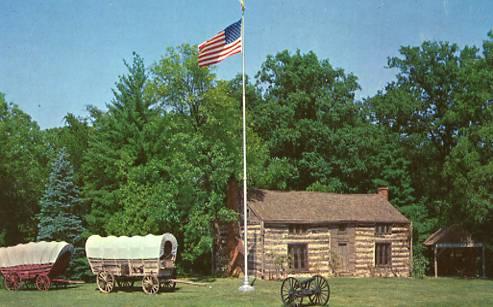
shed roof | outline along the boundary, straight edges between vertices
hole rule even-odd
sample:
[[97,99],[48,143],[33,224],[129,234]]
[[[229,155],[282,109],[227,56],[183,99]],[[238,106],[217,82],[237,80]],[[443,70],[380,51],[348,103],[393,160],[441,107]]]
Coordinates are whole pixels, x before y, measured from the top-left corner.
[[381,195],[375,194],[343,194],[301,191],[293,191],[287,192],[267,190],[253,190],[249,195],[249,207],[257,217],[265,222],[276,223],[318,223],[359,222],[382,223],[410,223],[410,221],[395,208],[392,205],[386,198]]
[[467,244],[471,245],[477,243],[472,237],[471,233],[465,230],[460,224],[455,224],[445,228],[441,228],[432,234],[425,240],[424,245],[428,246],[432,246],[436,244],[452,244],[456,243]]

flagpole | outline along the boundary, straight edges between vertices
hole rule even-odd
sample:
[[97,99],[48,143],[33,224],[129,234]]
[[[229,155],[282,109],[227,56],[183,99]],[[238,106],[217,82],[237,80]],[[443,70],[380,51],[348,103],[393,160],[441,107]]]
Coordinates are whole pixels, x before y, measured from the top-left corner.
[[242,292],[246,292],[253,291],[254,287],[249,284],[248,277],[248,251],[247,234],[248,230],[247,221],[247,182],[246,139],[246,113],[245,82],[245,58],[244,21],[244,14],[245,8],[243,0],[240,1],[242,8],[242,15],[241,30],[242,42],[241,40],[242,48],[242,86],[243,90],[242,94],[243,136],[243,206],[244,238],[244,278],[243,285],[238,289]]

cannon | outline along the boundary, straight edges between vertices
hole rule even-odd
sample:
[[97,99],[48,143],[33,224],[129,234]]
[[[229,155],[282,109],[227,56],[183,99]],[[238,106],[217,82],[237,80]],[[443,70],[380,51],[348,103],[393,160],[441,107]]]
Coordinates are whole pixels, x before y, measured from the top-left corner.
[[302,306],[304,297],[308,297],[311,305],[318,305],[323,306],[328,303],[330,296],[330,287],[328,281],[323,277],[319,275],[315,275],[310,278],[302,281],[292,277],[285,278],[281,286],[281,300],[285,306]]

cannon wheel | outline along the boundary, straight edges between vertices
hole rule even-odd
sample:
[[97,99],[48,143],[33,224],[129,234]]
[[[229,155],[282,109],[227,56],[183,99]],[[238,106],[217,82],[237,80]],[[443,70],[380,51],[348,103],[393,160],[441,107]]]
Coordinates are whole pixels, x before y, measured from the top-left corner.
[[109,293],[114,289],[115,283],[115,277],[109,272],[103,271],[98,273],[97,278],[97,284],[100,291],[104,293]]
[[14,272],[15,273],[11,273],[5,276],[4,281],[4,285],[7,290],[11,291],[15,291],[19,289],[21,285],[20,280],[20,278],[18,274]]
[[36,288],[41,291],[48,291],[51,285],[51,281],[48,275],[43,274],[37,276],[35,282]]
[[160,286],[164,291],[171,292],[175,290],[176,282],[171,282],[173,281],[167,279],[162,281]]
[[310,289],[315,293],[311,295],[310,294],[309,299],[311,304],[314,304],[323,306],[327,304],[329,300],[330,296],[330,287],[328,281],[323,277],[319,275],[314,275],[312,280],[309,285],[309,289]]
[[295,278],[291,277],[287,277],[283,282],[281,286],[281,299],[285,306],[294,306],[301,305],[303,298],[299,296],[295,295],[297,290],[298,292],[300,289],[300,285],[299,281]]
[[143,291],[147,294],[155,294],[159,293],[160,283],[157,277],[153,275],[147,275],[143,277],[142,283],[142,287]]

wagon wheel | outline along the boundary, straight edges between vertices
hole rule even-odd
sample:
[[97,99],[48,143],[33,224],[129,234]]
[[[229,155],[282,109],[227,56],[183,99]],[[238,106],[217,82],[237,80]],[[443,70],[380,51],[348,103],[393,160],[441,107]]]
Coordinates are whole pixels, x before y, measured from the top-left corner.
[[115,281],[114,275],[110,273],[105,271],[103,271],[98,273],[97,278],[97,284],[100,291],[104,293],[109,293],[114,289]]
[[310,302],[313,304],[324,306],[328,303],[330,296],[330,287],[328,281],[323,277],[319,275],[315,275],[309,285],[309,289],[312,290],[314,294],[310,295],[309,298]]
[[300,290],[300,285],[298,280],[292,277],[287,277],[283,282],[281,286],[281,299],[285,306],[296,306],[301,305],[303,298],[303,297],[297,295]]
[[157,277],[152,275],[145,275],[142,281],[142,285],[143,291],[147,294],[154,294],[158,293],[160,286],[160,285],[159,281]]
[[15,273],[10,273],[9,275],[5,276],[4,280],[4,284],[5,288],[11,291],[14,291],[19,289],[21,284],[19,275],[18,274],[14,272]]
[[51,282],[50,278],[46,275],[38,275],[36,278],[35,284],[37,289],[41,291],[45,291],[49,290],[51,283]]
[[169,291],[171,292],[175,290],[176,282],[171,282],[173,281],[167,279],[163,281],[162,281],[160,285],[160,287],[164,289],[164,291]]

